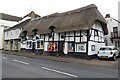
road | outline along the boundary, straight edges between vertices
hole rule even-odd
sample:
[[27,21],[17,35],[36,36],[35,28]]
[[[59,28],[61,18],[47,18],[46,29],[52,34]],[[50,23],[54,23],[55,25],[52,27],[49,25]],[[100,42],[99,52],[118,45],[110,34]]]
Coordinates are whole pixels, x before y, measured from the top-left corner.
[[118,76],[118,71],[117,69],[113,69],[109,68],[99,67],[87,65],[81,64],[69,63],[53,61],[41,59],[30,58],[21,56],[17,56],[13,55],[3,54],[2,57],[2,77],[5,78],[117,78]]

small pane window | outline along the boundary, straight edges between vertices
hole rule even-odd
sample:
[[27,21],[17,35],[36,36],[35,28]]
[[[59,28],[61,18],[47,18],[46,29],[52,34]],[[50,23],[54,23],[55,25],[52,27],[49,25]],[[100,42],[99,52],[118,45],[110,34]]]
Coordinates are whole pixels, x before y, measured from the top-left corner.
[[94,32],[95,36],[98,36],[98,31],[96,29]]

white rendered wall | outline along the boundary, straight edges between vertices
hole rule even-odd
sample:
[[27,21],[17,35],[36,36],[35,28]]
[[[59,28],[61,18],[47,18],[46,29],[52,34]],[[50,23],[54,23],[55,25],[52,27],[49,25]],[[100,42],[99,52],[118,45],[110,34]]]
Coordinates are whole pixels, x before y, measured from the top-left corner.
[[0,49],[4,48],[3,47],[3,42],[4,44],[3,38],[4,40],[4,34],[3,29],[4,31],[4,27],[1,27],[1,24],[0,26]]
[[22,29],[15,29],[13,30],[13,29],[5,32],[5,40],[16,39],[21,38],[19,37],[21,30]]
[[111,32],[113,32],[113,27],[118,27],[119,30],[118,24],[119,23],[111,18],[106,18],[107,25],[108,31],[108,35],[105,35],[106,41],[107,39],[108,46],[112,46],[115,45],[111,42],[110,38],[111,36]]

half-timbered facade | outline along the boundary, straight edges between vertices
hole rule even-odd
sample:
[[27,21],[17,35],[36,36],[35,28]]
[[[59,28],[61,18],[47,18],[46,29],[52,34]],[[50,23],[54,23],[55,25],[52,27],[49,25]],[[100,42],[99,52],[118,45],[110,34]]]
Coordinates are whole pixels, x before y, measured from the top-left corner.
[[56,13],[33,20],[27,25],[26,29],[25,29],[21,32],[20,36],[23,37],[22,49],[25,51],[34,52],[38,51],[38,53],[42,53],[46,52],[50,54],[58,54],[58,53],[62,55],[62,54],[71,55],[93,55],[97,54],[98,49],[102,46],[105,45],[104,40],[104,34],[105,36],[108,32],[105,19],[103,17],[97,9],[97,7],[93,4],[79,9],[78,9],[62,13]]

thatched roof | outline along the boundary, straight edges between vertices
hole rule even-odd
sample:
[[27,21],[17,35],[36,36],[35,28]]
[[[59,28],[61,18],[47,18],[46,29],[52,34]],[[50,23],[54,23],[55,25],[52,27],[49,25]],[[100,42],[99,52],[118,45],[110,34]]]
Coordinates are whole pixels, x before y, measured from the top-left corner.
[[90,29],[94,22],[95,24],[95,21],[99,21],[101,24],[106,35],[108,32],[105,19],[103,17],[97,9],[97,8],[96,6],[92,4],[93,5],[90,5],[86,7],[81,8],[76,10],[66,12],[61,14],[59,19],[54,23],[52,25],[56,27],[55,32],[61,32],[70,31],[79,30],[83,30]]
[[38,19],[31,20],[23,31],[22,30],[20,37],[24,31],[27,31],[27,35],[32,35],[32,31],[35,29],[37,29],[39,34],[43,34],[50,33],[49,28],[49,27],[55,22],[53,21],[57,19],[57,15],[60,13],[53,13],[55,14],[48,15]]
[[9,28],[3,31],[7,31],[12,30],[18,28],[22,28],[23,30],[26,26],[24,25],[27,25],[29,23],[30,19],[28,19],[18,24],[14,25],[14,26]]
[[7,14],[3,13],[0,13],[2,16],[2,20],[14,21],[18,21],[17,22],[23,19],[21,18],[23,17],[19,17]]
[[[27,30],[28,32],[33,30],[33,29],[37,29],[38,30],[38,34],[45,34],[50,32],[49,29],[50,26],[54,26],[55,28],[55,30],[54,31],[58,33],[61,32],[71,31],[82,30],[87,30],[91,28],[91,26],[96,22],[94,21],[99,21],[101,24],[104,31],[104,34],[107,34],[108,32],[108,31],[105,19],[104,18],[100,13],[97,8],[96,5],[93,4],[89,5],[85,7],[80,8],[78,9],[65,12],[56,14],[54,16],[52,15],[48,15],[50,16],[43,17],[39,19],[38,18],[37,25],[34,26],[30,26],[24,30]],[[30,34],[28,33],[28,35],[32,35]],[[32,29],[31,28],[29,27],[32,27]]]

